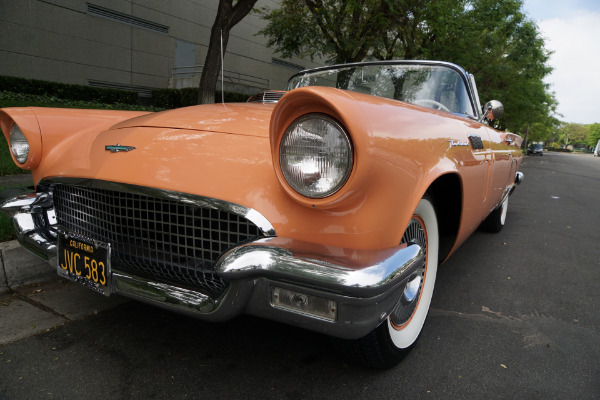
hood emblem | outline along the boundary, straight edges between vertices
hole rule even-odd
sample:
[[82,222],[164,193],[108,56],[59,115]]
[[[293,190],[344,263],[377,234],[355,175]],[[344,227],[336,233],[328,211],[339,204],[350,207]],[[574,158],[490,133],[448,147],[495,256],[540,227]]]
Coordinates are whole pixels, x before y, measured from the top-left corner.
[[128,152],[137,148],[133,146],[123,146],[118,143],[115,145],[106,145],[105,148],[106,151],[110,151],[111,153],[122,152]]

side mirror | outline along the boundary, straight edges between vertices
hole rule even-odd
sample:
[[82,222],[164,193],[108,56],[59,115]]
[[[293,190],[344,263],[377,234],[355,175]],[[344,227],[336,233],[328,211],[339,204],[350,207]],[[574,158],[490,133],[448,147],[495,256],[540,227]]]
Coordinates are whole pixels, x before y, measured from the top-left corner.
[[483,122],[485,120],[493,121],[498,119],[503,114],[504,110],[503,104],[499,101],[495,100],[490,100],[483,108],[483,114],[480,122]]

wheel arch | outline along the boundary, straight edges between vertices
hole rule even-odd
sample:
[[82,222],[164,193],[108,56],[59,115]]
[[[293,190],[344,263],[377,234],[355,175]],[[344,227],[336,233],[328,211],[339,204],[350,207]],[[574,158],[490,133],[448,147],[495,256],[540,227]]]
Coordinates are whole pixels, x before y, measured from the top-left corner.
[[455,173],[449,173],[439,177],[431,184],[427,190],[427,194],[431,197],[437,215],[439,234],[439,263],[443,262],[448,256],[453,248],[457,238],[460,225],[462,210],[462,184],[459,176]]

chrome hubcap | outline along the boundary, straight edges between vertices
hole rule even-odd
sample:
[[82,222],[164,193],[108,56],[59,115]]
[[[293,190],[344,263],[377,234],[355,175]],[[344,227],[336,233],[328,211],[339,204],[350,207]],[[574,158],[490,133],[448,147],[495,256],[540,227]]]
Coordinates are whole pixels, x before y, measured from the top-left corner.
[[[423,286],[423,282],[425,273],[426,259],[423,263],[411,276],[398,303],[390,315],[391,322],[396,326],[401,326],[409,321],[416,309]],[[427,239],[421,218],[412,218],[402,239],[401,243],[414,244],[419,244],[426,254]]]
[[412,280],[408,283],[403,293],[402,302],[411,303],[417,296],[419,292],[421,286],[422,278],[419,274],[418,276],[413,276]]

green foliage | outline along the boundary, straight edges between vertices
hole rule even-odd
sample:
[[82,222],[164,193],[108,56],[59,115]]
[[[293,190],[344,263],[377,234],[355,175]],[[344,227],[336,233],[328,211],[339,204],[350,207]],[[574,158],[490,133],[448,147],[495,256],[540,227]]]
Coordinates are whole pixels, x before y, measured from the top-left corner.
[[93,102],[108,104],[138,104],[138,93],[129,91],[91,87],[82,85],[66,84],[39,80],[5,76],[0,76],[0,92],[7,92],[36,95],[65,99]]
[[585,125],[573,123],[564,123],[557,131],[554,138],[561,146],[572,145],[578,148],[587,148],[594,149],[600,139],[600,123]]
[[260,33],[268,36],[268,44],[285,57],[298,56],[320,57],[329,62],[355,62],[367,59],[429,59],[449,61],[461,65],[476,76],[482,102],[496,98],[504,103],[505,113],[499,122],[499,127],[522,133],[528,125],[541,124],[545,127],[540,133],[553,131],[557,120],[551,118],[555,111],[557,102],[544,79],[551,71],[548,62],[550,54],[545,48],[544,40],[535,23],[527,18],[522,10],[522,0],[405,0],[401,1],[383,0],[283,0],[279,9],[262,8],[259,12],[268,23]]
[[168,109],[184,107],[197,104],[198,88],[185,88],[183,89],[156,89],[152,91],[152,106],[159,107]]
[[527,126],[537,123],[551,126],[555,121],[548,121],[555,112],[557,102],[544,79],[551,71],[548,62],[550,54],[544,47],[544,41],[535,23],[527,19],[521,10],[521,0],[478,0],[471,11],[466,12],[462,26],[468,26],[462,39],[473,45],[466,49],[462,46],[457,48],[452,45],[446,46],[445,53],[436,53],[446,59],[462,65],[474,74],[478,83],[480,98],[484,101],[494,98],[501,100],[505,106],[505,112],[499,123],[500,128],[516,132],[524,132]]
[[11,217],[3,213],[0,213],[0,242],[3,242],[15,239],[16,235],[14,227],[14,223]]
[[267,46],[272,46],[285,57],[296,55],[313,58],[319,57],[335,63],[363,61],[374,48],[378,40],[391,28],[392,20],[389,15],[396,7],[395,2],[387,0],[349,0],[345,1],[329,0],[283,0],[278,8],[273,10],[265,7],[257,11],[268,23],[265,29],[259,32],[269,38]]
[[596,124],[589,125],[589,133],[586,139],[586,144],[590,147],[595,148],[595,147],[600,139],[600,123],[594,123]]
[[0,217],[0,242],[8,241],[15,239],[16,236],[12,219],[7,215],[1,212]]
[[[154,107],[170,109],[196,105],[198,100],[199,88],[184,88],[182,89],[156,89],[152,91],[152,103]],[[225,102],[246,102],[250,96],[244,94],[229,92],[224,92]],[[219,91],[215,93],[215,102],[221,102],[221,92]]]
[[78,108],[87,109],[125,110],[144,111],[161,111],[158,108],[134,104],[116,103],[109,104],[90,101],[64,99],[51,96],[26,94],[21,93],[3,92],[0,91],[0,108],[9,107],[25,107],[29,106],[36,107]]
[[569,123],[563,125],[559,131],[558,139],[560,144],[565,146],[570,145],[577,147],[586,147],[586,139],[590,132],[589,126],[573,123]]
[[[143,106],[138,104],[138,93],[128,91],[82,86],[4,76],[0,76],[0,107],[36,106],[49,107],[84,108],[129,110],[154,111],[196,105],[198,98],[198,88],[170,89],[158,89],[152,90],[152,107]],[[249,96],[239,93],[225,92],[225,102],[245,102]],[[221,102],[221,95],[220,91],[215,94],[215,101]]]

